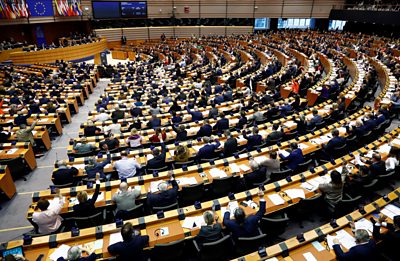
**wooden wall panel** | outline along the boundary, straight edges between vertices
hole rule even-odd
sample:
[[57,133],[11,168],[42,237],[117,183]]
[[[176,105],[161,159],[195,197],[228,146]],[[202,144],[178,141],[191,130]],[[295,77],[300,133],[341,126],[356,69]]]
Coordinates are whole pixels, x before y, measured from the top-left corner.
[[147,2],[148,6],[148,10],[147,8],[149,18],[169,18],[172,16],[173,6],[173,1],[171,0],[148,0]]
[[198,26],[182,26],[180,27],[175,27],[175,34],[177,38],[189,38],[193,36],[199,36],[200,31]]
[[[111,29],[101,29],[95,30],[96,34],[101,37],[103,37],[107,39],[107,41],[120,41],[122,34],[122,32],[120,28],[115,28]],[[128,38],[129,34],[126,32],[124,32],[128,40]]]
[[174,28],[172,27],[150,27],[149,30],[149,38],[152,39],[160,39],[160,36],[164,33],[168,39],[169,38],[172,37],[174,33]]
[[[204,11],[202,5],[200,8],[200,1],[198,0],[176,0],[178,1],[174,1],[174,6],[176,7],[175,12],[176,19],[177,18],[198,18],[206,14]],[[184,10],[186,6],[187,7],[189,8],[189,12],[187,13],[186,14]]]
[[252,18],[254,14],[255,8],[255,4],[254,0],[229,0],[228,2],[227,17],[230,18]]
[[312,10],[312,8],[313,0],[300,0],[302,1],[296,0],[285,0],[284,4],[283,9],[282,17],[286,17],[285,18],[289,17],[293,18],[310,17]]
[[131,40],[145,40],[149,39],[148,34],[148,28],[146,27],[138,27],[136,28],[123,28],[124,35],[126,36],[128,41]]
[[200,31],[201,35],[207,36],[212,35],[225,35],[226,29],[226,27],[224,26],[212,26],[214,27],[208,26],[200,26]]
[[253,31],[253,27],[251,26],[228,26],[226,32],[227,36],[228,35],[236,34],[235,35],[241,34],[245,34],[252,33]]
[[226,16],[227,8],[227,1],[223,0],[214,0],[216,1],[208,0],[200,0],[200,14],[202,18],[219,18],[224,17]]

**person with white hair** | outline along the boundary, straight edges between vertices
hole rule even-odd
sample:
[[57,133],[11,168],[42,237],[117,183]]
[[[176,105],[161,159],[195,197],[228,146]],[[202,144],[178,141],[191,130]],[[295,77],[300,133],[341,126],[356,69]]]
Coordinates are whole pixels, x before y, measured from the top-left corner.
[[104,108],[100,108],[99,113],[99,114],[94,117],[93,121],[96,122],[104,122],[110,119],[111,118],[109,114],[107,114],[105,109]]
[[[78,246],[71,246],[67,253],[67,257],[66,259],[63,257],[58,258],[57,261],[93,261],[97,259],[97,257],[95,253],[88,248],[82,248]],[[82,257],[82,252],[85,252],[89,255],[86,257]]]
[[[195,239],[198,244],[201,245],[205,243],[209,243],[214,242],[222,238],[222,229],[221,225],[218,221],[219,216],[215,213],[212,211],[207,210],[203,214],[203,218],[205,223],[206,224],[201,226],[200,231],[196,238]],[[198,226],[201,224],[197,224]]]
[[78,169],[72,166],[68,166],[66,161],[64,160],[59,160],[57,163],[58,169],[53,172],[52,176],[52,180],[55,185],[60,185],[71,184],[76,185],[76,183],[75,176],[79,173]]
[[141,195],[141,191],[140,186],[138,186],[132,189],[126,182],[121,182],[120,187],[119,185],[119,190],[113,195],[112,200],[117,205],[116,210],[117,216],[119,211],[125,211],[133,208],[137,205],[136,204],[135,200]]
[[340,242],[337,238],[333,239],[333,249],[335,253],[338,260],[382,260],[381,256],[376,245],[375,241],[370,239],[368,231],[364,229],[358,229],[354,230],[354,223],[351,224],[356,242],[356,245],[350,248],[345,254],[340,246]]
[[[151,192],[147,194],[147,202],[148,204],[151,208],[156,207],[163,207],[171,205],[177,202],[177,196],[179,187],[177,183],[172,174],[169,174],[170,180],[168,181],[162,181],[162,182],[158,184],[157,189],[159,191],[151,191]],[[173,186],[171,187],[173,188],[168,189],[169,185]]]
[[242,178],[243,176],[247,187],[249,188],[253,186],[254,183],[260,183],[266,180],[266,176],[267,168],[258,164],[258,162],[251,158],[249,164],[251,169],[251,173],[245,174],[246,175],[241,175]]

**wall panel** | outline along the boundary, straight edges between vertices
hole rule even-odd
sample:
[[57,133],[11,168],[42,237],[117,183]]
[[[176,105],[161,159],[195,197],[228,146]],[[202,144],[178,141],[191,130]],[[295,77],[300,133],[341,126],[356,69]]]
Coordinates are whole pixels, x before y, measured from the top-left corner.
[[299,18],[304,17],[310,17],[312,9],[313,0],[285,0],[283,8],[282,18],[283,17]]
[[252,18],[254,14],[255,9],[254,8],[255,4],[254,0],[229,0],[228,2],[228,6],[227,17],[230,18]]
[[172,27],[150,27],[149,30],[149,38],[152,39],[160,39],[160,36],[164,33],[167,38],[169,38],[173,36],[174,34],[174,28]]
[[[178,1],[174,1],[174,6],[176,7],[175,12],[176,19],[177,18],[199,18],[202,13],[204,13],[203,8],[204,7],[200,7],[200,1],[198,0],[176,0]],[[184,10],[186,6],[187,7],[189,8],[189,12],[187,13],[186,14]]]

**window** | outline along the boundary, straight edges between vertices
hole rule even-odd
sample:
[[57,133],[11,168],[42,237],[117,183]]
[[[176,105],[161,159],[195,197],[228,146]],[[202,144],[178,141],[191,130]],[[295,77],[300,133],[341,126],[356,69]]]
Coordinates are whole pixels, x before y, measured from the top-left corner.
[[313,18],[286,18],[288,19],[283,18],[279,18],[278,21],[278,29],[295,28],[305,29],[308,28],[313,27],[310,25],[313,25]]
[[344,27],[347,21],[337,20],[330,20],[329,23],[329,28],[327,29],[332,30],[341,30],[339,31],[343,30]]

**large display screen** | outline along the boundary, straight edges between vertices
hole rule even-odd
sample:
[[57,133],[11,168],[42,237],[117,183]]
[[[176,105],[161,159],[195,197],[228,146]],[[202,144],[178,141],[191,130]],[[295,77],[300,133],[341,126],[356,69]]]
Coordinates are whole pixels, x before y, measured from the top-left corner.
[[143,1],[141,2],[121,2],[121,16],[124,18],[146,18],[147,16],[147,2]]
[[120,2],[96,2],[92,1],[93,7],[93,15],[95,19],[114,18],[119,18],[121,17],[120,10]]
[[255,20],[254,29],[259,30],[263,30],[270,29],[270,18],[256,18]]

